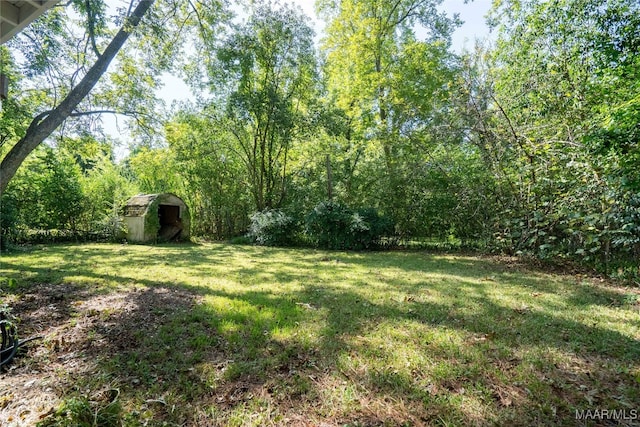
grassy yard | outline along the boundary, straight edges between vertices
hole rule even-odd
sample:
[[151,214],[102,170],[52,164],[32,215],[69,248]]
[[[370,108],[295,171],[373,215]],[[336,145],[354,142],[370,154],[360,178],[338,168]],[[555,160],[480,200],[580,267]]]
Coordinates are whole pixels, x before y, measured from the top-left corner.
[[161,425],[315,425],[320,426],[523,425],[616,425],[613,421],[576,421],[576,412],[591,409],[624,410],[627,417],[640,410],[640,294],[637,289],[616,287],[591,277],[537,272],[507,259],[406,252],[352,253],[213,244],[149,246],[87,245],[36,247],[1,255],[1,298],[20,319],[20,336],[43,335],[0,378],[0,425]]

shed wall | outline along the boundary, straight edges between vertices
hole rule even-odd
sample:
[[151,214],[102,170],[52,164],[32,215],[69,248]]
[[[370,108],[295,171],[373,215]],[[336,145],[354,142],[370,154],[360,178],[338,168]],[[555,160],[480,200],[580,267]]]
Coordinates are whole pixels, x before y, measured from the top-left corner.
[[126,225],[127,231],[127,236],[129,240],[136,242],[145,242],[145,216],[142,217],[124,217],[124,221]]

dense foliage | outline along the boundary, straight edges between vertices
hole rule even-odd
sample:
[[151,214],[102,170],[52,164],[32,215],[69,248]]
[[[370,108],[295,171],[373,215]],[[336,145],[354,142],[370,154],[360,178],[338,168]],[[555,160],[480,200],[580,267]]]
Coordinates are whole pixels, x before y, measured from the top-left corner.
[[280,210],[264,210],[266,211],[256,212],[251,215],[251,223],[249,229],[248,236],[259,245],[270,246],[289,246],[297,243],[297,235],[299,227],[298,221],[293,217]]
[[356,210],[351,209],[339,203],[328,201],[319,203],[306,217],[306,233],[310,241],[317,247],[328,249],[349,249],[353,250],[370,249],[382,246],[382,237],[394,235],[393,225],[392,221],[379,215],[375,209],[371,208]]
[[[600,270],[638,280],[640,252],[640,127],[640,35],[640,4],[631,0],[596,1],[592,0],[505,0],[494,3],[490,19],[497,33],[495,44],[459,54],[452,53],[450,38],[458,20],[441,13],[438,0],[381,2],[368,0],[317,1],[318,10],[327,27],[318,52],[308,20],[299,9],[274,3],[249,3],[239,18],[217,1],[183,3],[164,0],[155,5],[145,27],[125,51],[119,62],[84,107],[108,106],[119,112],[133,111],[134,140],[123,161],[115,162],[113,143],[100,134],[100,122],[81,114],[28,158],[2,197],[2,233],[36,229],[109,230],[117,227],[117,207],[135,192],[175,192],[191,206],[193,234],[218,239],[249,234],[261,245],[287,245],[303,230],[307,242],[334,250],[375,248],[386,238],[400,241],[429,238],[549,259],[578,261]],[[91,36],[82,46],[67,31],[77,25],[75,16],[56,9],[29,29],[52,42],[16,53],[25,41],[1,49],[3,72],[10,77],[12,95],[0,114],[2,155],[25,134],[30,118],[42,111],[84,63],[79,46],[92,58],[110,34],[103,2],[73,2]],[[175,106],[166,116],[160,114],[152,94],[162,70],[182,73],[198,99]],[[41,76],[53,54],[65,58],[49,82]],[[170,47],[175,34],[196,47],[180,55]],[[298,221],[283,212],[299,212]]]

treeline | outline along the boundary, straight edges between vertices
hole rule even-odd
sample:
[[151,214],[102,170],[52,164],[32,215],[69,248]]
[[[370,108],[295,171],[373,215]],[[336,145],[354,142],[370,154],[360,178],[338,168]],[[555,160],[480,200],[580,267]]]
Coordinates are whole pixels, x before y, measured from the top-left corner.
[[110,241],[114,239],[120,227],[120,208],[127,199],[139,191],[132,173],[125,167],[114,163],[108,146],[100,146],[95,140],[68,140],[54,148],[46,146],[40,147],[27,159],[11,182],[2,198],[2,243],[48,243],[66,241],[82,241],[89,240]]
[[[260,244],[294,244],[293,239],[320,246],[338,248],[367,248],[424,238],[494,251],[579,262],[616,276],[637,280],[640,275],[640,125],[640,6],[633,0],[616,0],[602,4],[593,0],[505,1],[496,4],[489,17],[497,34],[496,43],[454,55],[449,40],[457,22],[438,11],[438,1],[399,0],[395,2],[346,0],[316,4],[327,29],[318,52],[308,20],[298,9],[276,4],[252,5],[246,18],[233,20],[223,12],[203,15],[189,24],[195,54],[177,63],[199,99],[179,106],[155,128],[154,139],[140,139],[124,160],[115,164],[110,147],[93,134],[65,138],[33,155],[3,197],[3,230],[61,228],[91,232],[114,229],[118,205],[135,192],[173,192],[184,198],[192,210],[193,234],[218,239],[249,235]],[[3,112],[5,129],[10,118]]]

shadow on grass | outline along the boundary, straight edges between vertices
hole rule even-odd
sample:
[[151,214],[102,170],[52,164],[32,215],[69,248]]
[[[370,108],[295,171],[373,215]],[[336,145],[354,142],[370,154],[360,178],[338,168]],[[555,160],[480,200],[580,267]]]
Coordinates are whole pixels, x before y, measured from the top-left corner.
[[[150,259],[141,252],[115,257],[113,248],[92,247],[86,254],[65,254],[74,248],[56,247],[48,252],[60,252],[65,264],[39,267],[3,261],[3,275],[17,278],[20,273],[28,277],[18,292],[24,295],[13,309],[34,329],[55,311],[57,325],[75,321],[82,331],[72,345],[86,366],[63,388],[63,395],[89,398],[105,388],[118,389],[121,419],[131,423],[216,424],[285,424],[299,421],[370,425],[401,425],[448,424],[575,425],[575,409],[597,406],[619,408],[639,402],[636,374],[640,357],[639,341],[599,323],[586,324],[567,317],[548,301],[525,307],[499,304],[489,291],[505,283],[521,290],[554,294],[567,306],[609,305],[620,298],[619,293],[599,287],[561,284],[533,275],[519,275],[514,269],[462,256],[461,260],[400,253],[366,255],[305,251],[281,268],[267,268],[270,258],[294,251],[220,245],[209,247],[162,246],[160,255]],[[373,297],[360,288],[339,286],[318,278],[319,272],[337,278],[356,267],[377,271],[427,272],[451,279],[413,283],[402,278],[379,286],[406,294],[404,299]],[[146,279],[119,271],[163,263],[189,269],[194,276],[205,277],[212,272],[207,266],[230,264],[226,272],[242,281],[242,277],[260,277],[259,281],[232,291],[178,280]],[[122,297],[95,303],[111,293],[98,285],[69,285],[64,278],[71,273],[101,283],[135,284],[136,290],[117,290]],[[69,354],[68,344],[51,347],[51,359]],[[236,266],[227,261],[242,252],[251,266]],[[107,273],[96,273],[95,261],[105,258],[109,268]],[[437,293],[447,298],[428,300],[419,298],[422,293]],[[299,286],[286,290],[268,288],[295,283]],[[54,414],[49,419],[59,422],[65,414]],[[108,393],[102,408],[114,402]]]

